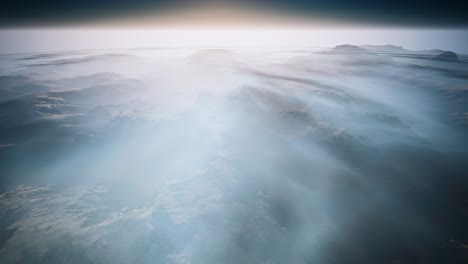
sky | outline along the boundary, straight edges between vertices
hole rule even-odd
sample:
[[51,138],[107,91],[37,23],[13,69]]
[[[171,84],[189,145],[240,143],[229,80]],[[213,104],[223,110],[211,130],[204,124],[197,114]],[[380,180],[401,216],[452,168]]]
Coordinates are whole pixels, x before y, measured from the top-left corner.
[[2,2],[2,8],[0,12],[0,23],[4,26],[54,25],[58,23],[67,24],[83,23],[105,19],[117,19],[123,17],[130,17],[159,14],[178,10],[203,9],[217,7],[237,8],[246,9],[256,12],[260,11],[285,15],[306,17],[325,18],[355,23],[360,22],[375,24],[398,24],[404,26],[410,25],[436,27],[459,27],[468,25],[468,18],[466,14],[467,1],[457,0],[438,1],[434,0],[402,0],[384,1],[362,0],[261,0],[226,0],[220,1],[194,0],[176,1],[162,0],[83,0],[79,1],[73,0],[45,0],[41,1],[27,0],[7,0]]
[[461,53],[468,53],[468,17],[464,12],[468,6],[464,1],[419,1],[317,0],[313,1],[301,0],[227,0],[221,1],[199,0],[174,1],[162,0],[94,0],[47,0],[41,1],[15,0],[5,0],[0,11],[0,53],[32,52],[75,49],[102,48],[121,48],[166,45],[205,45],[209,46],[256,45],[289,45],[323,47],[329,47],[345,43],[356,44],[391,44],[417,50],[432,49],[436,48],[450,50]]

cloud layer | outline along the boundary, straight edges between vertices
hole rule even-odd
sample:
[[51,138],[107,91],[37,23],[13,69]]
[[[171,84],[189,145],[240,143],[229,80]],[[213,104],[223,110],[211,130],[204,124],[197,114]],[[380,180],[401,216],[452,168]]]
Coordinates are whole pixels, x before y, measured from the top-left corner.
[[466,260],[468,237],[466,209],[467,133],[467,65],[465,56],[439,56],[443,50],[411,51],[397,46],[363,46],[343,45],[332,49],[260,48],[198,50],[193,48],[111,50],[3,55],[0,67],[0,189],[0,258],[8,263],[111,263],[338,263],[462,263]]

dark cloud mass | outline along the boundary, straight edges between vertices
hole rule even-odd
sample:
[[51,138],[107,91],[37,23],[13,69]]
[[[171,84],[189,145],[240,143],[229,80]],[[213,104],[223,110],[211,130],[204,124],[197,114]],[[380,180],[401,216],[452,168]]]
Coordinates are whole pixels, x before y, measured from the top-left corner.
[[464,11],[468,5],[466,1],[452,0],[442,2],[434,0],[429,1],[419,0],[414,0],[406,1],[402,0],[390,1],[382,1],[360,0],[356,1],[340,0],[330,1],[322,0],[318,1],[296,0],[289,1],[281,0],[273,1],[258,1],[265,5],[268,3],[276,7],[280,7],[289,11],[307,16],[319,15],[333,19],[337,19],[345,21],[382,24],[405,25],[430,26],[461,26],[468,25],[468,20]]
[[7,26],[27,26],[57,24],[63,23],[70,24],[90,20],[111,18],[131,14],[149,7],[164,8],[169,1],[163,0],[152,1],[148,0],[127,1],[123,0],[104,0],[94,1],[86,0],[82,1],[66,0],[52,0],[40,1],[18,0],[20,1],[6,0],[2,5],[0,12],[0,24]]
[[425,1],[421,0],[411,1],[398,0],[394,1],[378,1],[360,0],[356,1],[336,0],[329,1],[325,0],[312,1],[302,0],[296,0],[288,1],[284,0],[224,1],[176,1],[158,0],[154,1],[146,0],[127,1],[123,0],[100,0],[96,1],[50,0],[40,1],[22,0],[16,1],[8,0],[3,2],[0,11],[0,26],[27,26],[87,23],[104,19],[113,19],[117,20],[123,17],[138,17],[144,14],[156,15],[171,9],[180,9],[216,6],[221,5],[236,6],[250,10],[259,11],[269,11],[283,15],[298,16],[308,18],[334,20],[345,22],[391,25],[426,26],[451,27],[455,26],[462,27],[468,25],[468,16],[466,16],[467,5],[466,1],[457,0],[439,1]]

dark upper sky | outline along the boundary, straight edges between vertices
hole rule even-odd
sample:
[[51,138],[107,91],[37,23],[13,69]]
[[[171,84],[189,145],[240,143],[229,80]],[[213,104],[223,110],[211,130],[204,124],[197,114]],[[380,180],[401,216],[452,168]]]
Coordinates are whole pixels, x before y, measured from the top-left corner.
[[82,23],[91,23],[105,19],[118,20],[122,17],[137,17],[144,13],[152,12],[156,15],[177,8],[217,5],[221,2],[238,5],[241,7],[253,10],[271,11],[278,14],[295,15],[302,17],[318,18],[343,22],[378,25],[417,26],[430,27],[468,27],[468,0],[447,0],[443,1],[427,0],[397,0],[389,1],[367,0],[252,0],[236,1],[232,0],[218,1],[188,0],[184,1],[170,0],[33,0],[3,0],[0,9],[0,27],[64,25],[70,25]]

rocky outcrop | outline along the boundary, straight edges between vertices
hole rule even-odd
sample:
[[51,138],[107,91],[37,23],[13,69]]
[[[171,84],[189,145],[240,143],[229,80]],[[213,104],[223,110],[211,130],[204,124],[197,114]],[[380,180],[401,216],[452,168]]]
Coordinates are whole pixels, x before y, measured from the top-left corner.
[[434,57],[432,58],[435,60],[451,62],[460,62],[460,61],[456,53],[449,51],[445,51]]

